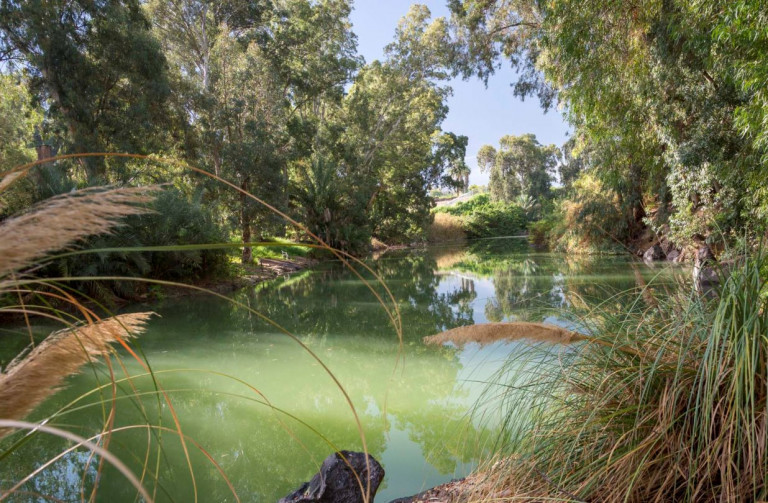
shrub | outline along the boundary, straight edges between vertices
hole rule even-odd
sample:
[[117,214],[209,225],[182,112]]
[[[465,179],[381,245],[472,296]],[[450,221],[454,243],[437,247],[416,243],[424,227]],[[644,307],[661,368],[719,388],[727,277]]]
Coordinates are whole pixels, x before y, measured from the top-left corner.
[[468,200],[451,206],[444,206],[435,209],[435,216],[442,215],[448,215],[460,218],[464,230],[468,237],[475,238],[507,236],[519,234],[526,231],[527,222],[526,211],[518,205],[499,202],[491,202],[488,194],[479,194]]
[[[189,198],[176,189],[169,189],[160,193],[150,207],[152,212],[126,218],[126,223],[109,234],[91,238],[82,246],[87,249],[108,249],[108,251],[71,256],[56,260],[45,273],[70,277],[87,276],[114,276],[139,277],[167,280],[200,279],[225,274],[228,262],[226,252],[220,249],[185,249],[187,245],[215,244],[225,242],[225,234],[204,208],[200,196]],[[76,285],[90,295],[105,299],[115,294],[124,298],[132,298],[148,287],[146,283],[132,281],[114,282],[107,288],[103,282],[85,281]],[[164,251],[132,251],[131,248],[165,246],[171,249]]]
[[510,236],[526,232],[527,221],[525,211],[518,206],[499,203],[492,203],[481,207],[474,211],[466,220],[466,226],[469,237],[474,237],[478,238],[487,237]]

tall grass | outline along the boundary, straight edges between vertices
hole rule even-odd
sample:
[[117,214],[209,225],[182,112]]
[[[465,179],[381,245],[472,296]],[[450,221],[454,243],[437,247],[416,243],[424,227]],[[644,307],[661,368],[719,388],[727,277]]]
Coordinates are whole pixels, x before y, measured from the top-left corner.
[[428,241],[432,243],[448,242],[453,241],[461,241],[466,239],[466,234],[463,221],[460,217],[454,216],[447,213],[435,213],[433,222],[430,227],[428,235]]
[[[200,287],[146,278],[124,277],[35,278],[33,272],[51,252],[71,248],[84,238],[107,232],[119,225],[121,217],[143,213],[152,189],[119,188],[115,189],[93,188],[49,199],[22,215],[0,223],[0,297],[6,300],[0,306],[0,315],[18,315],[23,317],[29,329],[30,344],[28,354],[20,354],[0,375],[0,436],[13,435],[0,451],[0,460],[6,458],[35,435],[45,432],[77,443],[51,460],[41,460],[42,466],[11,487],[0,490],[0,501],[21,495],[22,484],[80,445],[100,457],[89,500],[95,499],[104,461],[110,463],[132,483],[143,501],[153,501],[159,488],[158,479],[167,459],[162,448],[161,432],[170,432],[179,440],[186,460],[194,501],[198,501],[198,490],[187,444],[197,447],[221,475],[235,500],[239,501],[235,488],[217,463],[203,447],[184,433],[169,394],[164,390],[156,372],[125,340],[142,330],[150,312],[101,319],[87,298],[66,285],[73,280],[100,281],[140,281],[152,284],[186,287],[221,298],[226,297]],[[103,356],[108,370],[109,382],[97,385],[98,401],[84,405],[79,402],[91,393],[84,394],[66,407],[100,407],[104,419],[103,430],[89,439],[43,423],[55,420],[55,415],[37,424],[19,421],[62,385],[64,378],[95,359],[97,355]],[[384,308],[402,344],[402,327],[397,302],[379,276],[367,265],[346,253],[333,249],[298,222],[230,182],[178,161],[157,159],[212,178],[266,207],[312,237],[317,244],[301,245],[330,251],[361,279]],[[134,475],[108,451],[112,434],[138,428],[147,429],[148,445],[140,478]],[[141,399],[146,393],[137,391],[125,364],[111,349],[112,342],[118,342],[152,378],[159,411],[167,410],[172,418],[174,428],[164,427],[159,417],[154,425]],[[337,377],[300,339],[250,306],[227,299],[235,306],[259,317],[293,340],[315,359],[333,381],[347,402],[359,434],[363,449],[367,453],[365,437],[355,406]],[[127,384],[129,395],[148,424],[116,427],[117,383]],[[148,156],[129,154],[94,154],[66,155],[21,166],[0,175],[0,192],[5,190],[37,164],[75,157],[107,156],[151,160]],[[30,325],[30,317],[47,318],[63,324],[67,328],[52,334],[37,346]],[[201,249],[208,245],[127,248],[118,250],[127,253],[142,251],[169,252]],[[222,375],[247,387],[257,396],[260,403],[302,424],[287,412],[277,409],[254,387],[234,377]],[[355,473],[364,501],[373,499],[369,482]],[[366,280],[352,264],[356,264],[374,275],[374,281]],[[150,459],[149,444],[157,441],[156,460]],[[113,362],[125,373],[125,379],[118,379]],[[212,248],[239,246],[211,242]],[[271,245],[276,243],[243,243],[242,246]],[[83,250],[79,253],[98,253],[106,250]],[[146,488],[147,478],[155,487]],[[279,420],[292,436],[289,426]],[[80,497],[86,499],[83,486]],[[90,457],[84,471],[92,464]]]
[[[497,449],[503,461],[488,469],[487,478],[476,492],[485,499],[512,493],[517,499],[610,502],[670,502],[760,501],[768,499],[768,313],[764,279],[760,271],[766,256],[746,258],[724,283],[718,298],[709,301],[694,294],[659,298],[651,305],[638,296],[621,313],[607,307],[595,311],[582,321],[589,334],[589,340],[551,354],[523,380],[511,370],[531,353],[515,355],[506,372],[500,374],[493,393],[501,391],[506,417]],[[528,421],[518,420],[523,407]]]

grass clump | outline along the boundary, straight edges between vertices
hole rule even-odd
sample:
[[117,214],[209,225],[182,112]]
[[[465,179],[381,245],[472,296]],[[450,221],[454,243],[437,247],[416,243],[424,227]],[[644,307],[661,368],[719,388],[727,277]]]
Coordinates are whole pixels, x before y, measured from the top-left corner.
[[428,240],[433,243],[437,242],[458,241],[466,239],[466,234],[464,228],[464,223],[461,218],[445,213],[436,213],[429,232]]
[[[516,462],[498,463],[488,480],[498,487],[515,488],[514,494],[535,500],[553,498],[558,500],[651,502],[761,501],[768,499],[768,306],[764,294],[765,282],[760,272],[766,257],[746,259],[723,284],[718,299],[708,300],[695,296],[660,299],[651,307],[639,300],[623,306],[620,314],[608,308],[592,313],[585,323],[590,339],[545,361],[532,372],[535,388],[529,380],[522,386],[507,373],[500,377],[504,389],[506,416],[500,450],[503,456]],[[521,404],[525,404],[531,421],[519,421]],[[499,492],[483,488],[486,494]]]

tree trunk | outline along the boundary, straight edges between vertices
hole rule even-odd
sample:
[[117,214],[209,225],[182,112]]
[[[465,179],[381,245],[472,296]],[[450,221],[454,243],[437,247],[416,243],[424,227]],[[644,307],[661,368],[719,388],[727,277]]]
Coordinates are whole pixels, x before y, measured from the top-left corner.
[[[242,240],[244,244],[251,242],[251,216],[248,207],[248,197],[243,193],[240,194],[241,210],[241,220]],[[244,245],[242,252],[242,264],[249,264],[253,261],[252,250],[251,246]],[[241,188],[244,192],[248,192],[249,184],[249,177],[245,177],[241,184]]]

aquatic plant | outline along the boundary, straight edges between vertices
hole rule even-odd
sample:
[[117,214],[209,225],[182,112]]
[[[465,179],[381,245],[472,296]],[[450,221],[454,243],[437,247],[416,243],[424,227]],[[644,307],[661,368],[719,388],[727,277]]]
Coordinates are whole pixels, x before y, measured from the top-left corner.
[[[611,502],[682,501],[762,501],[768,496],[768,306],[764,294],[766,283],[760,271],[765,255],[745,259],[724,283],[716,300],[707,300],[695,294],[660,297],[650,306],[639,297],[618,313],[607,304],[582,320],[590,335],[589,340],[552,354],[554,358],[544,359],[521,380],[513,360],[491,388],[501,393],[507,419],[496,449],[502,461],[488,467],[486,481],[478,490],[478,496],[490,497],[510,490],[516,498]],[[541,345],[513,356],[512,360],[528,359]],[[516,421],[523,405],[532,422]]]

